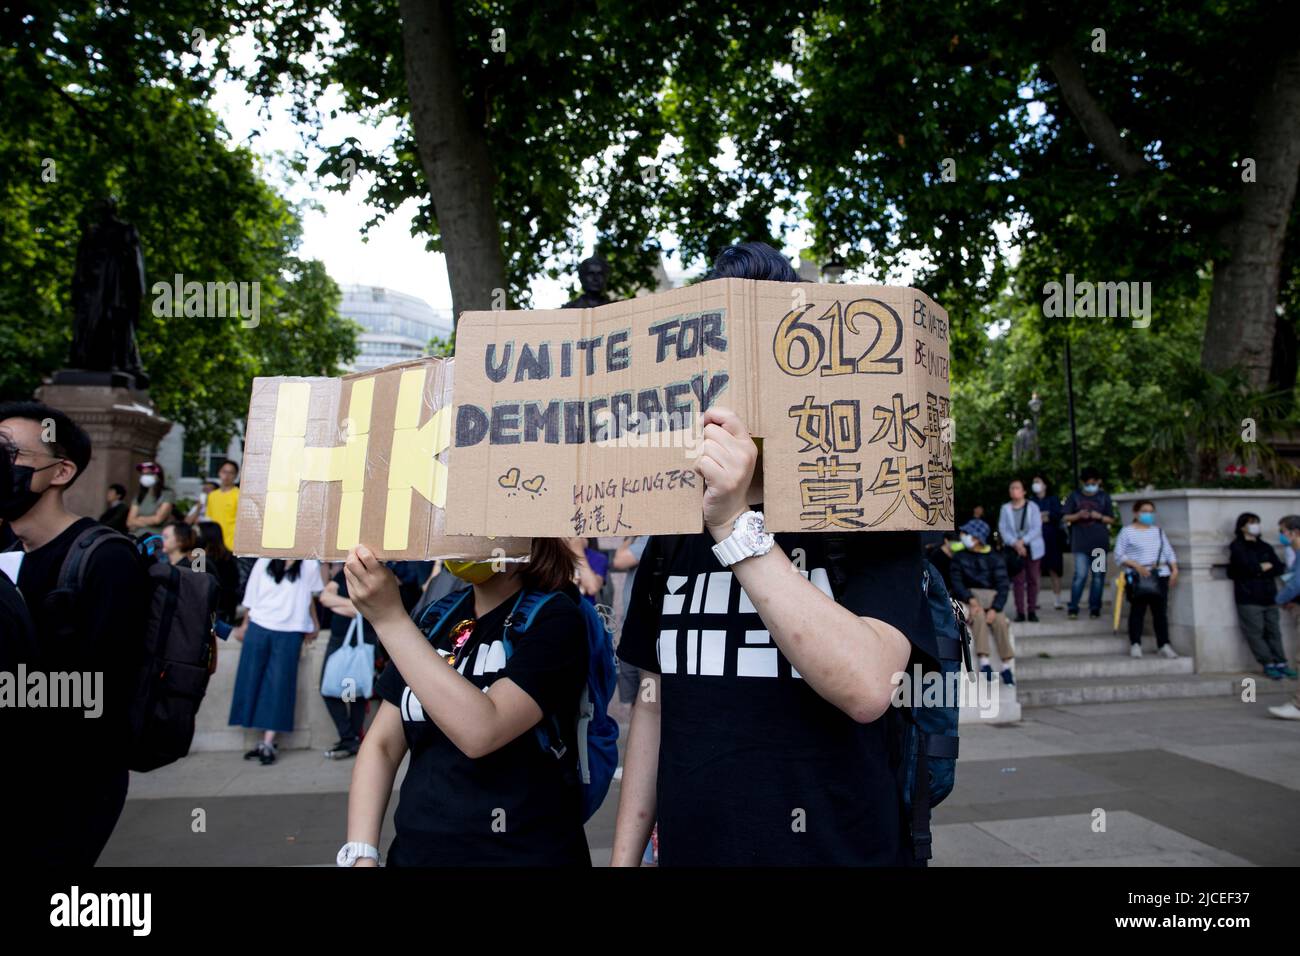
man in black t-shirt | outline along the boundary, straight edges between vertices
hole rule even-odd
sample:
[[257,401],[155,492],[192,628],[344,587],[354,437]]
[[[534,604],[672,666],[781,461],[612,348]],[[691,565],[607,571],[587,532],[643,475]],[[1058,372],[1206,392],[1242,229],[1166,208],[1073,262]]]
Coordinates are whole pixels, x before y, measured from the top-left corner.
[[135,648],[131,640],[142,624],[147,585],[132,544],[124,538],[98,546],[84,567],[83,586],[73,594],[55,593],[67,551],[84,531],[97,525],[92,518],[80,518],[67,510],[62,496],[90,461],[92,443],[84,431],[63,412],[35,401],[0,404],[0,516],[11,524],[23,551],[17,582],[34,624],[38,667],[48,674],[76,674],[98,699],[90,707],[43,707],[33,712],[33,732],[41,742],[40,752],[22,774],[23,785],[34,789],[34,818],[24,821],[36,843],[37,860],[44,865],[93,865],[109,838],[124,804],[128,784],[126,715]]
[[[614,865],[637,865],[657,817],[661,865],[905,865],[912,859],[897,782],[900,713],[889,708],[894,679],[915,654],[934,662],[937,652],[924,591],[923,557],[918,533],[770,535],[763,529],[757,447],[735,412],[716,406],[705,411],[696,467],[704,480],[704,533],[683,538],[666,554],[663,539],[653,540],[642,560],[619,649],[622,659],[641,669],[643,680],[627,743],[613,857]],[[752,243],[725,251],[710,276],[797,281],[792,268],[775,250]]]

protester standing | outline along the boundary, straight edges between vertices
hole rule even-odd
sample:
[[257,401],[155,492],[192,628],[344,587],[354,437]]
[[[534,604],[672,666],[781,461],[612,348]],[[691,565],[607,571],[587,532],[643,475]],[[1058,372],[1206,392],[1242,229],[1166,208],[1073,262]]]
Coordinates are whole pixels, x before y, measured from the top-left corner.
[[[576,768],[577,713],[588,675],[588,643],[574,583],[574,551],[561,539],[534,539],[529,562],[446,561],[443,566],[473,585],[439,633],[424,634],[404,612],[394,577],[364,545],[353,548],[344,567],[351,602],[375,630],[392,658],[377,685],[383,701],[361,745],[349,790],[348,839],[336,858],[340,866],[378,866],[380,832],[396,773],[409,751],[410,759],[395,816],[396,835],[387,853],[388,866],[591,866],[583,824],[583,796]],[[526,592],[551,594],[523,634],[514,634],[512,655],[505,652],[506,626]],[[560,751],[543,747],[532,730],[542,723],[559,727]]]
[[275,735],[279,732],[293,731],[298,664],[302,642],[313,640],[319,630],[314,599],[322,590],[320,563],[315,560],[258,559],[249,576],[243,600],[248,613],[234,635],[243,643],[231,705],[229,724],[263,730],[263,739],[243,757],[258,760],[265,766],[276,762]]
[[1105,558],[1109,548],[1109,527],[1115,522],[1114,507],[1111,498],[1102,488],[1102,475],[1096,468],[1084,468],[1080,489],[1071,492],[1063,506],[1063,520],[1070,529],[1070,546],[1075,561],[1068,614],[1069,619],[1077,619],[1081,597],[1090,575],[1089,606],[1090,618],[1100,618],[1106,576]]
[[999,528],[1005,546],[1014,551],[1019,560],[1019,567],[1012,577],[1012,582],[1017,613],[1015,621],[1039,622],[1036,612],[1039,584],[1039,564],[1044,553],[1042,522],[1038,506],[1027,498],[1023,480],[1013,479],[1009,485],[1009,502],[1003,504],[999,518]]
[[[1275,597],[1275,604],[1292,612],[1297,610],[1296,602],[1300,600],[1300,569],[1295,568],[1293,563],[1293,572],[1287,582]],[[1293,553],[1300,552],[1300,515],[1287,515],[1280,520],[1280,537]],[[1300,689],[1292,700],[1282,705],[1269,708],[1269,713],[1276,718],[1291,720],[1300,720]],[[1293,677],[1296,668],[1289,667]]]
[[218,486],[208,493],[205,503],[207,518],[215,522],[220,526],[227,551],[233,551],[240,490],[236,484],[239,474],[239,466],[231,460],[224,460],[218,470]]
[[1234,598],[1243,635],[1258,663],[1263,667],[1265,676],[1274,679],[1297,676],[1290,668],[1286,659],[1281,635],[1279,610],[1275,600],[1277,595],[1277,579],[1284,573],[1281,560],[1271,546],[1262,539],[1262,522],[1259,516],[1252,513],[1242,513],[1237,517],[1234,538],[1229,547],[1228,577],[1234,581]]
[[1063,507],[1059,496],[1050,493],[1049,484],[1043,476],[1037,474],[1032,481],[1031,489],[1041,517],[1044,552],[1040,564],[1040,575],[1047,574],[1051,582],[1054,599],[1053,606],[1056,611],[1062,609],[1065,605],[1062,599],[1062,548],[1064,532],[1062,527]]
[[189,524],[179,521],[174,521],[164,526],[161,534],[163,553],[168,563],[175,566],[192,560],[192,553],[197,545],[197,539],[193,529]]
[[[45,866],[91,866],[98,859],[119,818],[128,791],[128,713],[135,662],[132,639],[143,628],[147,596],[146,579],[130,539],[113,535],[89,517],[79,517],[68,510],[63,497],[91,460],[92,442],[86,432],[62,411],[38,402],[0,403],[0,517],[11,526],[24,553],[16,583],[29,610],[36,639],[36,657],[43,672],[103,675],[99,717],[87,720],[81,710],[42,708],[29,712],[31,736],[41,744],[4,787],[26,786],[31,800],[22,820],[15,821],[34,845],[35,860],[10,859]],[[59,600],[46,601],[59,584],[61,570],[70,549],[88,534],[108,534],[112,538],[97,545],[85,560],[81,586]]]
[[218,587],[217,619],[218,623],[217,632],[223,639],[227,637],[235,624],[240,595],[238,566],[235,557],[226,549],[222,530],[216,522],[204,521],[197,526],[198,546],[203,549],[204,570],[215,577]]
[[[324,703],[340,737],[324,754],[328,759],[346,759],[356,756],[360,748],[368,701],[364,699],[344,700],[337,697],[323,696]],[[357,624],[358,613],[348,594],[346,575],[341,567],[321,593],[320,603],[331,612],[330,636],[322,665],[322,684],[324,677],[324,670],[332,654],[339,649]],[[360,624],[362,640],[373,646],[377,643],[373,626],[363,619]],[[399,578],[399,596],[401,591]]]
[[[617,654],[641,671],[642,691],[631,713],[612,863],[631,866],[641,863],[652,825],[658,819],[660,865],[908,865],[918,859],[903,817],[890,753],[899,740],[890,705],[893,675],[906,668],[914,650],[937,662],[938,652],[923,591],[924,569],[919,533],[875,533],[863,545],[837,550],[833,535],[771,534],[764,529],[760,452],[736,412],[716,405],[704,412],[696,471],[703,477],[703,534],[650,539],[639,570]],[[787,259],[765,244],[747,243],[724,250],[709,277],[799,281]],[[790,826],[795,809],[810,825]],[[789,556],[801,549],[797,566]]]
[[1128,625],[1131,657],[1142,658],[1141,637],[1147,608],[1151,609],[1159,656],[1172,659],[1179,656],[1169,642],[1167,615],[1168,595],[1179,578],[1176,554],[1164,531],[1157,524],[1156,510],[1153,501],[1142,499],[1133,503],[1133,521],[1119,532],[1115,548],[1115,560],[1118,566],[1127,569],[1125,593],[1129,603]]

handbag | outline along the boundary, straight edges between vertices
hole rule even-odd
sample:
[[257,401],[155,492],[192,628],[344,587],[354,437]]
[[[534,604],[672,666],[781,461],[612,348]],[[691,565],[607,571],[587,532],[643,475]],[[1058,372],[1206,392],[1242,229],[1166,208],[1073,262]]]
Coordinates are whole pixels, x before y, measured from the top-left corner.
[[[1004,542],[1003,553],[1008,577],[1013,578],[1023,570],[1025,565],[1025,559],[1009,544]],[[1022,538],[1025,528],[1025,522],[1029,504],[1027,500],[1025,504],[1021,509],[1020,521],[1018,529]]]
[[1131,598],[1155,598],[1161,595],[1160,581],[1158,570],[1163,552],[1164,532],[1160,531],[1161,539],[1156,561],[1149,575],[1143,576],[1131,569],[1126,572],[1126,585],[1131,593]]
[[364,640],[364,620],[359,613],[352,620],[342,643],[328,658],[322,673],[321,692],[322,697],[343,699],[346,693],[350,701],[364,701],[373,693],[375,647]]

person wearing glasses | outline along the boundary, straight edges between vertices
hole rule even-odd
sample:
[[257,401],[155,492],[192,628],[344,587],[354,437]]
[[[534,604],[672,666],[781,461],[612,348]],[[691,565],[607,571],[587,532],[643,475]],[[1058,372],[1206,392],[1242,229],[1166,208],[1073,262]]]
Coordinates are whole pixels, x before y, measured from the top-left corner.
[[[92,447],[88,434],[62,411],[38,402],[0,403],[0,518],[13,528],[22,554],[16,581],[33,620],[38,664],[43,672],[101,675],[97,719],[85,719],[89,710],[50,706],[32,711],[36,738],[48,742],[8,785],[29,788],[30,808],[21,825],[34,837],[36,861],[45,866],[93,866],[120,817],[128,788],[127,747],[132,658],[123,651],[123,636],[140,630],[146,609],[147,583],[132,542],[88,517],[79,517],[67,508],[64,495],[90,462]],[[101,535],[109,537],[88,552],[77,588],[52,600],[66,556],[74,546]]]

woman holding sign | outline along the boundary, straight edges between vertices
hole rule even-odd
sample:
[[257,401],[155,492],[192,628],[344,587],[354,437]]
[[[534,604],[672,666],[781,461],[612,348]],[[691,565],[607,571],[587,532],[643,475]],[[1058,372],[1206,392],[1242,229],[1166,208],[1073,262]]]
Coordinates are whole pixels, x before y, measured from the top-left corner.
[[588,675],[588,641],[574,581],[574,554],[564,541],[535,538],[528,563],[445,561],[445,570],[473,584],[428,607],[421,616],[422,631],[404,612],[395,578],[365,545],[352,549],[345,566],[348,593],[357,610],[372,623],[391,660],[376,686],[383,701],[357,756],[349,797],[348,840],[338,854],[339,866],[378,865],[381,826],[397,770],[409,750],[411,757],[395,817],[396,836],[387,853],[390,866],[533,865],[591,865],[583,827],[583,795],[576,769],[577,713]]

